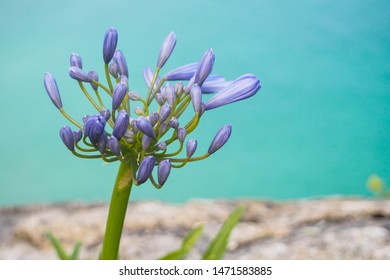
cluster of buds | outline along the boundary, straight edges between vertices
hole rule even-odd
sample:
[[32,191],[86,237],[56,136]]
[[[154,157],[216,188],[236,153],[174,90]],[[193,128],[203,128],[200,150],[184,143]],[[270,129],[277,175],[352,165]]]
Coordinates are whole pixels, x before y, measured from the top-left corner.
[[[143,68],[143,76],[148,88],[145,99],[136,92],[129,90],[129,77],[127,64],[123,52],[117,49],[118,33],[113,27],[106,31],[103,46],[103,56],[107,86],[100,82],[98,74],[94,71],[84,72],[81,57],[75,53],[71,53],[69,73],[70,77],[77,81],[83,93],[95,108],[98,113],[84,116],[81,124],[74,119],[64,110],[56,80],[50,73],[45,73],[44,85],[51,100],[63,115],[79,129],[74,131],[68,126],[63,126],[60,130],[60,136],[64,144],[74,155],[84,158],[100,158],[107,162],[120,161],[131,165],[133,173],[133,182],[137,185],[144,183],[149,179],[156,188],[160,188],[166,181],[172,168],[180,168],[190,162],[204,159],[218,150],[228,141],[232,129],[231,125],[225,125],[217,133],[205,154],[194,157],[197,147],[197,139],[186,140],[198,125],[201,117],[206,111],[253,96],[261,87],[259,80],[253,74],[246,74],[233,81],[228,81],[218,75],[211,75],[215,57],[212,49],[207,50],[198,62],[187,64],[160,76],[160,71],[170,56],[176,44],[176,34],[170,32],[163,42],[154,72],[150,67]],[[189,106],[193,108],[192,118],[182,124],[180,118]],[[112,104],[106,107],[100,95],[102,91],[108,94]],[[215,93],[207,102],[202,102],[202,94]],[[94,92],[94,99],[84,85],[89,84]],[[157,181],[153,175],[153,170],[157,165]],[[154,111],[152,111],[152,101],[156,102]],[[130,109],[136,103],[140,105]],[[174,151],[167,150],[174,146]],[[182,151],[185,146],[186,152]]]

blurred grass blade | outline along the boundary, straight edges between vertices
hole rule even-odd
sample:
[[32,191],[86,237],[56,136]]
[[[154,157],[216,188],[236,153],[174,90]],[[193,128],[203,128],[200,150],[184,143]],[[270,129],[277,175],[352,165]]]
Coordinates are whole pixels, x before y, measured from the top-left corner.
[[75,245],[73,249],[72,254],[68,255],[65,250],[63,246],[59,240],[50,232],[47,235],[47,236],[53,247],[54,247],[59,258],[59,259],[64,260],[77,260],[79,257],[80,250],[82,245],[80,241],[78,241]]
[[59,259],[63,260],[67,260],[68,258],[68,257],[62,245],[58,239],[50,232],[47,235],[47,236],[50,241],[52,245],[55,249],[59,258]]
[[73,260],[77,260],[79,259],[79,255],[82,243],[79,240],[75,245],[69,259]]
[[203,225],[200,225],[190,230],[183,240],[180,248],[171,252],[160,258],[162,260],[180,260],[185,258],[189,252],[194,246],[199,239],[203,231]]
[[222,259],[225,253],[228,242],[229,237],[233,229],[239,221],[244,212],[244,207],[236,207],[226,220],[218,233],[215,237],[210,243],[203,256],[202,259],[207,260],[217,260]]

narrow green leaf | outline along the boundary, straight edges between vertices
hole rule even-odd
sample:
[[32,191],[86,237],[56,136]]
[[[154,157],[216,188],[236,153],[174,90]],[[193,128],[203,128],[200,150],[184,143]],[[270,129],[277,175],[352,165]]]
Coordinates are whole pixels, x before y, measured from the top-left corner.
[[183,240],[180,248],[176,250],[170,252],[164,256],[159,259],[163,260],[175,260],[184,259],[199,239],[203,231],[203,225],[200,225],[190,230]]
[[63,260],[67,260],[68,258],[68,257],[62,245],[58,239],[50,232],[47,235],[48,238],[52,245],[56,251],[59,258],[59,259]]
[[239,221],[244,212],[244,208],[239,206],[234,209],[222,226],[218,233],[210,243],[203,256],[202,259],[207,260],[217,260],[222,259],[225,253],[228,242],[229,237],[233,229]]
[[72,253],[69,258],[69,259],[73,260],[77,260],[79,259],[79,255],[82,243],[79,240],[75,245],[73,249]]

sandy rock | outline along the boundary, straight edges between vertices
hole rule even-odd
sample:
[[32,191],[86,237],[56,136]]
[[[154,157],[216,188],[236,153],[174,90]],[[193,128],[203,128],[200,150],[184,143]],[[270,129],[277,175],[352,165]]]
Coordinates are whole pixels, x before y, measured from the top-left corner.
[[[138,202],[131,203],[128,209],[121,242],[120,258],[125,259],[156,259],[179,246],[183,237],[194,225],[205,224],[205,229],[202,237],[187,258],[192,259],[199,259],[208,244],[235,206],[243,204],[246,213],[231,235],[225,259],[390,259],[390,201],[355,198],[327,198],[322,199],[279,202],[252,200],[226,201],[193,200],[185,204],[169,204],[156,201]],[[68,204],[33,205],[0,209],[0,259],[56,259],[56,255],[47,238],[47,233],[52,231],[68,250],[79,240],[83,243],[81,259],[95,259],[100,253],[108,209],[107,204],[97,203],[66,203]]]

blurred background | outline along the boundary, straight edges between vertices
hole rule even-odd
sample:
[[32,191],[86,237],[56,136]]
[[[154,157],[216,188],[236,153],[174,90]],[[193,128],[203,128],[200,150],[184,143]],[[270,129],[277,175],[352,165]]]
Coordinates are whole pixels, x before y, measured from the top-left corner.
[[118,164],[105,164],[100,160],[84,160],[74,157],[63,144],[59,136],[60,127],[69,124],[52,104],[43,87],[43,75],[47,70],[56,77],[65,109],[76,119],[95,112],[68,74],[69,56],[74,51],[82,56],[84,69],[95,70],[103,77],[102,45],[106,28],[115,27],[119,33],[118,48],[124,52],[128,63],[131,89],[146,94],[146,88],[142,76],[142,67],[155,65],[162,41],[170,31],[174,31],[178,39],[175,50],[162,73],[181,65],[199,60],[205,50],[212,47],[216,56],[214,72],[231,80],[245,73],[252,73],[259,77],[264,87],[252,98],[207,112],[192,137],[199,139],[198,154],[206,151],[217,130],[228,122],[233,125],[232,137],[222,149],[206,160],[189,164],[181,169],[174,169],[165,186],[157,191],[150,183],[134,188],[131,200],[158,199],[171,202],[184,202],[193,198],[256,198],[280,200],[335,195],[372,195],[365,185],[370,174],[378,174],[386,181],[390,181],[390,3],[384,0],[264,1],[255,0],[241,1],[174,0],[158,1],[79,1],[38,1],[2,0],[0,4],[0,45],[1,117],[0,206],[75,200],[90,201],[109,201]]

